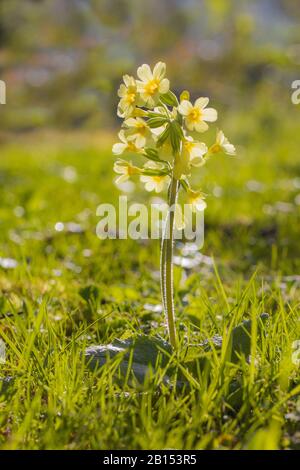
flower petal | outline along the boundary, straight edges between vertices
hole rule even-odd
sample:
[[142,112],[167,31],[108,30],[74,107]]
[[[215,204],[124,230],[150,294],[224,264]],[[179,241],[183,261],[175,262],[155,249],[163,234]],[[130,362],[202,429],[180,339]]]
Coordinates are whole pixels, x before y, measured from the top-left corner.
[[145,189],[149,192],[153,191],[155,188],[155,184],[152,180],[148,180],[150,181],[146,182],[145,187]]
[[217,120],[218,116],[217,111],[213,108],[207,108],[203,110],[203,112],[202,116],[203,120],[210,122],[214,122]]
[[234,155],[236,154],[236,150],[234,145],[229,143],[229,142],[225,144],[224,143],[223,148],[225,152],[226,153],[230,155]]
[[124,118],[126,113],[125,112],[121,105],[119,104],[117,109],[117,113],[118,117],[123,118]]
[[216,139],[216,143],[221,146],[222,146],[224,142],[225,136],[222,130],[219,130],[217,133]]
[[145,136],[141,135],[142,134],[137,134],[136,137],[135,143],[136,147],[138,147],[140,149],[144,147],[146,142],[146,140]]
[[120,130],[120,133],[119,131],[118,136],[122,143],[123,142],[125,144],[127,144],[127,141],[124,130]]
[[124,121],[124,125],[128,127],[136,127],[137,122],[136,119],[131,117],[132,118],[129,118]]
[[199,98],[195,101],[195,105],[194,106],[198,108],[201,108],[202,109],[206,107],[209,102],[209,98],[205,97],[201,97]]
[[158,62],[155,66],[153,70],[153,77],[160,80],[161,79],[164,77],[166,70],[166,64],[162,62]]
[[123,78],[123,80],[125,84],[127,87],[131,86],[135,86],[135,80],[132,76],[126,75],[124,75]]
[[195,143],[190,153],[192,158],[201,157],[206,153],[208,149],[207,148],[206,144],[202,143]]
[[194,156],[196,157],[192,157],[190,161],[190,164],[195,167],[199,167],[203,165],[205,162],[204,158],[201,156]]
[[179,113],[185,116],[188,115],[189,112],[193,107],[192,103],[187,100],[183,100],[180,104],[178,108]]
[[168,79],[167,80],[166,78],[162,80],[159,85],[159,93],[164,94],[168,92],[170,87],[170,83]]
[[120,176],[116,178],[115,182],[116,184],[120,184],[128,180],[129,179],[129,175],[127,174],[124,174],[120,175]]
[[[185,120],[185,124],[188,130],[193,131],[196,126],[194,120],[190,119],[187,117]],[[201,122],[198,124],[202,124]]]
[[207,206],[206,202],[202,199],[199,199],[195,201],[193,205],[194,205],[195,209],[198,211],[203,211]]
[[152,80],[153,76],[149,65],[148,64],[144,64],[137,69],[137,74],[140,79],[145,82]]
[[202,121],[197,123],[194,125],[196,131],[199,132],[206,132],[204,131],[208,130],[208,124],[207,126],[206,122]]
[[127,147],[128,146],[124,143],[117,143],[113,145],[112,150],[113,154],[118,155],[122,154],[125,150]]
[[121,84],[118,90],[118,96],[121,98],[126,95],[127,89],[125,85],[123,84]]

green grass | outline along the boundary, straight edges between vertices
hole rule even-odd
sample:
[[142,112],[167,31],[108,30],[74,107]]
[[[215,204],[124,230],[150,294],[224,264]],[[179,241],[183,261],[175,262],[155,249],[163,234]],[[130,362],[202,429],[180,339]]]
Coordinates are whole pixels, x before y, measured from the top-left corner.
[[[207,196],[205,243],[201,253],[214,259],[214,265],[202,263],[191,271],[175,266],[176,312],[181,344],[179,354],[171,358],[172,365],[183,374],[188,385],[182,388],[167,385],[163,380],[164,370],[158,369],[143,386],[127,381],[126,386],[114,379],[115,360],[95,372],[88,371],[83,355],[86,346],[111,342],[116,338],[126,338],[135,332],[166,336],[163,316],[147,306],[160,304],[159,279],[159,241],[99,240],[95,234],[97,205],[103,202],[116,202],[119,194],[112,182],[111,136],[76,133],[65,135],[49,132],[3,139],[0,158],[0,257],[16,259],[19,266],[10,269],[0,268],[0,336],[6,344],[6,363],[0,365],[0,447],[6,449],[171,449],[232,449],[300,448],[300,390],[299,369],[292,361],[292,342],[300,338],[299,305],[300,232],[299,205],[300,183],[298,109],[293,109],[290,119],[282,122],[280,112],[269,115],[263,107],[252,115],[233,113],[222,126],[233,142],[238,144],[238,158],[218,156],[197,176]],[[269,313],[269,321],[261,342],[256,340],[256,328],[252,328],[250,362],[242,357],[234,364],[226,361],[225,348],[204,353],[200,347],[194,347],[187,353],[186,344],[196,344],[217,334],[224,336],[224,345],[231,329],[245,319],[255,320],[263,311]],[[210,371],[191,371],[188,362],[205,354],[211,366]],[[138,185],[136,193],[129,196],[143,202],[147,197]],[[66,224],[72,222],[80,225],[82,233],[72,233]],[[65,230],[60,232],[54,229],[56,222],[65,223]]]

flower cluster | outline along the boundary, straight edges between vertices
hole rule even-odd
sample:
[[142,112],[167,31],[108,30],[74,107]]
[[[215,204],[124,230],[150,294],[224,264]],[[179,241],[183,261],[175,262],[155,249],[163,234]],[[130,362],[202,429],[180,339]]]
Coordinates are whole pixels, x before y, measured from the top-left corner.
[[113,145],[113,153],[118,156],[128,153],[139,154],[147,159],[142,168],[135,166],[129,161],[120,158],[115,162],[114,169],[119,176],[115,182],[120,183],[133,176],[138,175],[146,190],[159,192],[168,186],[172,178],[180,182],[181,187],[186,191],[188,201],[197,210],[205,209],[204,195],[199,191],[191,189],[188,177],[191,175],[193,168],[202,166],[212,154],[222,152],[229,155],[235,155],[235,147],[230,143],[221,130],[217,130],[216,141],[209,147],[194,136],[208,131],[209,123],[217,121],[217,112],[214,108],[208,107],[209,99],[202,96],[191,103],[188,91],[182,92],[179,98],[170,90],[170,81],[165,77],[166,71],[166,65],[159,61],[151,71],[150,65],[144,64],[137,69],[137,79],[126,74],[118,91],[120,99],[117,115],[124,120],[119,136],[120,142]]

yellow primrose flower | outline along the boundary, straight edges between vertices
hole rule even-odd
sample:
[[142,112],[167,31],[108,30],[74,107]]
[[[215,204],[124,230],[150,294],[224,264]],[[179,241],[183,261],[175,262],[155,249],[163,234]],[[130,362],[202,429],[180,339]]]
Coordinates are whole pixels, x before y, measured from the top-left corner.
[[180,113],[185,119],[185,123],[186,127],[190,130],[195,130],[199,132],[203,132],[207,130],[208,126],[205,121],[209,122],[213,122],[217,120],[217,111],[212,108],[205,108],[209,102],[209,98],[204,98],[202,97],[197,99],[193,105],[190,101],[186,100],[182,100],[178,108]]
[[180,154],[175,157],[174,170],[174,177],[178,180],[184,175],[189,175],[192,166],[199,167],[205,162],[203,157],[207,152],[207,146],[203,143],[198,142],[194,141],[192,137],[186,136],[183,142],[182,147]]
[[204,201],[205,195],[200,191],[195,191],[189,188],[188,190],[187,188],[187,195],[188,203],[192,205],[192,208],[193,212],[200,211],[204,211],[207,206],[206,202]]
[[118,95],[121,99],[118,106],[117,113],[120,118],[125,118],[131,115],[134,110],[136,105],[138,105],[139,98],[137,90],[137,86],[136,82],[134,78],[128,75],[124,75],[123,78],[124,83],[119,86]]
[[[164,190],[168,184],[171,178],[167,175],[163,174],[161,175],[141,175],[140,179],[142,183],[146,184],[145,185],[145,189],[149,192],[155,190],[156,194]],[[160,170],[164,167],[163,166],[154,162],[150,161],[144,166],[145,170],[149,169],[152,170]]]
[[114,164],[113,170],[119,175],[116,180],[116,184],[119,184],[128,180],[131,176],[135,175],[140,174],[142,170],[132,165],[132,162],[129,162],[122,159],[118,159]]
[[124,125],[126,126],[125,133],[128,141],[135,141],[136,147],[145,147],[147,140],[151,139],[152,136],[151,131],[146,122],[146,121],[139,117],[134,118],[130,118],[124,121]]
[[209,149],[210,154],[211,153],[217,153],[221,151],[229,155],[234,155],[236,154],[236,150],[234,145],[230,143],[228,139],[224,135],[223,131],[219,130],[217,133],[216,140],[215,144]]
[[118,135],[121,142],[114,144],[112,148],[112,152],[116,155],[120,155],[124,153],[125,152],[142,153],[143,151],[142,147],[137,145],[138,144],[126,138],[124,130],[121,130]]
[[183,142],[183,151],[186,151],[189,155],[189,160],[191,165],[197,167],[201,166],[204,162],[204,160],[203,156],[207,153],[208,149],[205,143],[198,142],[193,139],[192,137],[188,136],[186,136]]
[[169,90],[169,79],[164,78],[166,70],[166,63],[158,62],[155,66],[152,73],[149,64],[144,64],[138,68],[137,73],[140,80],[137,80],[137,88],[144,103],[147,107],[152,108],[158,103],[160,94],[166,94]]

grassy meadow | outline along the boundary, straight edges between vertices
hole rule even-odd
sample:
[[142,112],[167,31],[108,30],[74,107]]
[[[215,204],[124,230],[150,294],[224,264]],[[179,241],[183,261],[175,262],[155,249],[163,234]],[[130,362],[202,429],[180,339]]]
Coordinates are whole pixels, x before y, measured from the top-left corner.
[[[178,352],[169,357],[172,372],[165,381],[166,368],[158,366],[143,384],[115,379],[119,359],[110,360],[102,367],[93,371],[87,367],[84,352],[89,345],[111,343],[117,338],[125,339],[139,333],[167,337],[164,317],[160,310],[159,267],[159,241],[99,240],[95,233],[97,223],[96,208],[101,202],[116,203],[120,192],[114,184],[112,146],[117,132],[74,131],[66,132],[48,131],[2,136],[0,154],[0,336],[6,347],[6,361],[0,364],[0,448],[5,449],[300,449],[300,389],[299,368],[292,359],[292,343],[300,338],[299,306],[300,302],[300,220],[299,107],[291,105],[283,112],[278,104],[263,103],[259,106],[252,102],[248,112],[227,110],[221,127],[237,147],[237,157],[217,156],[197,173],[198,183],[207,195],[207,208],[205,212],[205,242],[200,254],[176,245],[175,288],[176,313],[181,345]],[[234,362],[227,361],[225,346],[231,330],[246,319],[253,321],[250,333],[250,359],[242,355]],[[153,195],[146,195],[137,181],[134,194],[128,189],[128,200],[149,201]],[[221,350],[212,343],[210,348],[203,347],[204,341],[218,335],[224,337]],[[258,341],[258,318],[263,313],[268,313],[268,320]],[[210,365],[204,369],[191,367],[200,358]],[[176,376],[179,372],[184,378],[184,386],[176,387]]]

